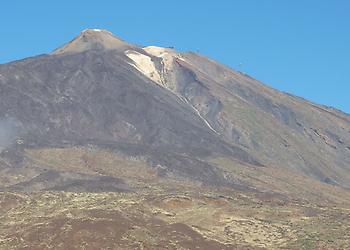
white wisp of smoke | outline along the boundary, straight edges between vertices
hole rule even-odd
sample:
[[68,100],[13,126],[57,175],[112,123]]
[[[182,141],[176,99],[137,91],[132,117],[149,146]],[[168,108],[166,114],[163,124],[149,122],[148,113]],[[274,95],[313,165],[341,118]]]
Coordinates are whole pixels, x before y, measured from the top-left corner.
[[16,139],[18,132],[18,128],[16,122],[16,120],[12,118],[0,118],[0,152],[1,152],[13,143]]

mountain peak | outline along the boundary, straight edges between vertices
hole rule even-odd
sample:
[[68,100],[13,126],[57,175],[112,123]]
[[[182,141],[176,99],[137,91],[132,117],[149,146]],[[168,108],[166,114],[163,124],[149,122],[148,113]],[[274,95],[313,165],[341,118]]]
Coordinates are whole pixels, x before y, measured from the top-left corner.
[[86,29],[81,32],[79,36],[78,36],[68,43],[61,47],[55,50],[52,54],[70,54],[83,52],[89,50],[119,50],[123,51],[132,46],[128,44],[128,43],[119,38],[109,31],[102,29]]
[[90,29],[86,29],[82,31],[81,31],[80,35],[93,35],[91,34],[98,35],[107,35],[105,34],[109,35],[114,36],[113,33],[107,30],[103,29],[99,29],[93,28],[94,29],[88,28]]

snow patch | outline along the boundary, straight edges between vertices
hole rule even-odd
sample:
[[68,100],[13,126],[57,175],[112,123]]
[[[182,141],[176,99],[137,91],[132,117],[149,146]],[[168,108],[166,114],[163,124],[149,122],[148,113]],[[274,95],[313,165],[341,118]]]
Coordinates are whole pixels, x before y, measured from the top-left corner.
[[174,67],[174,62],[178,55],[173,49],[166,48],[154,46],[149,46],[142,49],[148,54],[161,59],[161,62],[162,68],[160,73],[164,83],[168,88],[173,89],[176,87],[172,85],[175,80]]
[[143,74],[150,79],[156,82],[161,84],[162,83],[162,79],[151,57],[148,56],[132,50],[128,50],[124,53],[135,63],[132,63],[134,64],[128,63],[134,67]]
[[101,32],[104,30],[98,29],[86,29],[84,30],[80,33],[93,32],[91,31],[96,32]]
[[145,51],[149,54],[157,57],[161,57],[165,56],[165,55],[170,53],[174,51],[173,50],[168,48],[159,47],[155,46],[147,46],[149,47],[144,47],[143,50]]
[[143,50],[149,54],[156,57],[161,58],[168,61],[171,60],[171,62],[173,58],[178,56],[175,50],[168,48],[159,47],[155,46],[147,46],[149,47],[144,47]]

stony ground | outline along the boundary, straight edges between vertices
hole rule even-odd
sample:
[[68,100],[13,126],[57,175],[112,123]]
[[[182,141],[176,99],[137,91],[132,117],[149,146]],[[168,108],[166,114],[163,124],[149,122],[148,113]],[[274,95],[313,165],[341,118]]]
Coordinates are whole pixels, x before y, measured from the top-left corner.
[[148,193],[80,193],[58,192],[41,192],[28,194],[4,192],[0,194],[0,249],[350,249],[350,207],[332,206],[293,201],[280,202],[271,197],[259,197],[252,193],[229,192],[231,190],[217,190],[193,189],[185,193],[173,189],[173,193],[152,190]]
[[[189,179],[168,175],[161,175],[142,158],[127,157],[110,151],[76,147],[64,149],[44,149],[26,150],[27,163],[37,168],[39,173],[54,171],[61,182],[66,182],[66,178],[77,175],[86,177],[89,183],[91,176],[107,176],[115,178],[127,188],[110,192],[97,189],[93,192],[79,191],[82,182],[72,182],[58,190],[58,186],[52,186],[56,179],[35,178],[19,174],[14,170],[1,182],[3,191],[0,195],[0,249],[209,249],[350,249],[350,196],[347,190],[292,173],[280,172],[276,169],[241,165],[227,158],[215,158],[207,160],[224,171],[226,180],[230,178],[242,186],[222,187],[208,185]],[[10,188],[19,184],[26,189],[20,191]],[[25,173],[24,168],[17,171]],[[39,190],[43,188],[52,190]]]

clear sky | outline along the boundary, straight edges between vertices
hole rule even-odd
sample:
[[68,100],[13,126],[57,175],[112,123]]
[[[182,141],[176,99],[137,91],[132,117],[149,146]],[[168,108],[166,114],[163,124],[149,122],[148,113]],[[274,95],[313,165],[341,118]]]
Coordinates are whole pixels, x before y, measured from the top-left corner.
[[248,74],[275,88],[303,97],[318,103],[336,107],[350,114],[350,0],[344,0],[197,0],[174,0],[170,1],[160,0],[137,1],[133,0],[101,0],[97,1],[81,0],[35,0],[31,1],[19,0],[3,0],[0,4],[0,63],[49,52],[72,39],[86,28],[103,28],[132,43],[143,45],[174,46],[181,51],[193,51],[198,52]]

